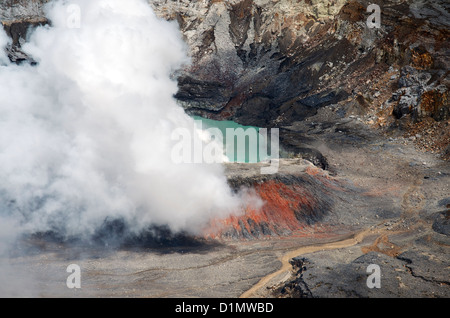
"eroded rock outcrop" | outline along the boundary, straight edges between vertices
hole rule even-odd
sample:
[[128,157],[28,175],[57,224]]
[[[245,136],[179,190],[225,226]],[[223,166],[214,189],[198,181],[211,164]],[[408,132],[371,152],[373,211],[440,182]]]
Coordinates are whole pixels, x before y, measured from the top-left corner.
[[[448,54],[449,5],[444,1],[378,1],[381,11],[381,28],[369,28],[366,22],[370,14],[366,9],[373,1],[358,0],[352,1],[235,0],[231,1],[171,1],[161,0],[151,2],[158,15],[166,19],[178,21],[191,53],[193,64],[182,72],[177,98],[189,113],[217,119],[231,119],[243,124],[282,127],[315,115],[319,108],[330,105],[345,116],[353,114],[364,117],[366,123],[383,129],[414,128],[415,123],[430,119],[436,122],[446,122],[449,117],[448,87]],[[435,145],[442,151],[448,147],[448,142]],[[439,135],[446,126],[439,125]],[[412,126],[404,125],[405,121],[411,122]]]

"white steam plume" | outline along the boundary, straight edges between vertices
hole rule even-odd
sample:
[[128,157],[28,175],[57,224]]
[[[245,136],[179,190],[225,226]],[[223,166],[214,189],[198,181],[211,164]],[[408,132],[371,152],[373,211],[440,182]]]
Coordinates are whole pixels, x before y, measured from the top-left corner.
[[[239,208],[240,200],[229,188],[220,165],[176,164],[171,161],[171,132],[178,127],[194,130],[193,120],[176,103],[173,97],[177,90],[177,84],[170,75],[187,61],[185,47],[176,24],[158,19],[144,0],[74,0],[69,3],[80,9],[80,28],[68,28],[68,1],[54,1],[45,9],[52,26],[38,27],[23,48],[39,64],[35,66],[10,64],[0,49],[0,216],[19,223],[22,231],[27,232],[55,230],[67,236],[88,236],[93,234],[107,218],[119,218],[125,221],[131,230],[137,233],[152,224],[167,224],[173,230],[197,231],[213,217],[224,217]],[[0,46],[5,47],[7,37],[1,29]]]

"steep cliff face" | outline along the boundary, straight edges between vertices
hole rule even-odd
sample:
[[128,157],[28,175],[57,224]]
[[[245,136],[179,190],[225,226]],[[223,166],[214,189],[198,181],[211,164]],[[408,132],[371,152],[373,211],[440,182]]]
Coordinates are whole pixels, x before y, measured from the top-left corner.
[[20,50],[21,46],[27,39],[27,35],[30,29],[30,28],[47,23],[48,21],[43,12],[43,5],[49,0],[33,0],[29,1],[23,0],[5,0],[0,3],[0,21],[4,29],[11,39],[11,44],[7,48],[8,55],[11,61],[18,63],[25,61],[33,62],[32,58]]
[[[393,0],[387,1],[345,0],[231,0],[227,1],[150,0],[150,4],[158,16],[178,23],[188,46],[192,61],[191,65],[180,73],[178,99],[188,112],[216,119],[232,119],[243,124],[261,126],[284,126],[316,114],[318,108],[332,104],[344,115],[360,115],[367,124],[385,128],[399,127],[415,129],[417,121],[423,123],[421,129],[438,131],[439,147],[445,150],[449,136],[441,131],[448,130],[449,108],[448,95],[449,85],[448,64],[449,46],[448,41],[450,22],[449,5],[447,1],[415,0]],[[28,58],[20,50],[20,43],[25,41],[28,26],[47,22],[41,6],[49,0],[7,0],[0,3],[0,20],[14,42],[9,55],[14,60],[20,61]],[[374,2],[381,8],[381,28],[369,28],[366,22],[372,12],[367,12],[368,5]]]
[[159,16],[178,22],[190,49],[193,64],[182,72],[177,97],[188,112],[216,119],[232,119],[240,123],[259,126],[284,126],[316,114],[319,108],[330,105],[343,115],[359,115],[367,124],[389,130],[399,127],[412,131],[418,127],[436,132],[439,143],[428,140],[430,147],[445,151],[449,140],[448,127],[449,112],[448,91],[449,87],[448,62],[449,49],[448,38],[450,16],[448,3],[444,1],[378,1],[381,11],[381,28],[369,28],[366,22],[372,12],[366,12],[371,1],[296,1],[292,0],[174,1],[150,1]]
[[44,3],[48,2],[48,0],[3,0],[0,4],[0,19],[2,22],[15,21],[21,20],[22,21],[40,19],[44,16],[42,9]]
[[[316,47],[329,30],[345,1],[246,1],[152,1],[155,11],[163,18],[177,20],[191,50],[193,64],[180,79],[180,90],[177,97],[189,111],[204,114],[220,114],[219,118],[231,118],[246,124],[269,125],[276,121],[280,121],[280,107],[285,108],[287,103],[300,94],[309,92],[317,85],[310,77],[316,77],[324,63],[317,60],[316,54],[320,48]],[[342,97],[341,91],[332,88],[323,93],[325,100],[337,100]],[[315,97],[306,100],[307,108],[314,107],[320,98]],[[312,110],[307,109],[302,112],[307,113]]]

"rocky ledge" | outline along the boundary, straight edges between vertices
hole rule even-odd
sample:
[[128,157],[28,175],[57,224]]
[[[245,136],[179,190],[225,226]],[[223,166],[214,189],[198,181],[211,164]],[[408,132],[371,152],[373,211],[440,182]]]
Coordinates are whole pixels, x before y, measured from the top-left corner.
[[[411,138],[421,150],[441,154],[444,159],[450,159],[449,63],[449,5],[446,1],[416,0],[397,1],[331,0],[327,1],[305,0],[234,0],[226,1],[150,0],[150,4],[161,18],[178,22],[193,62],[190,66],[179,72],[179,90],[176,96],[188,113],[216,119],[230,119],[245,125],[282,128],[315,115],[320,108],[331,107],[343,117],[358,116],[365,124],[376,128],[393,138],[402,137]],[[41,9],[48,0],[8,0],[0,3],[0,20],[13,41],[7,52],[12,60],[17,62],[34,61],[20,50],[20,45],[26,40],[28,27],[48,22]],[[373,3],[380,5],[381,28],[369,28],[366,22],[371,13],[366,8]]]

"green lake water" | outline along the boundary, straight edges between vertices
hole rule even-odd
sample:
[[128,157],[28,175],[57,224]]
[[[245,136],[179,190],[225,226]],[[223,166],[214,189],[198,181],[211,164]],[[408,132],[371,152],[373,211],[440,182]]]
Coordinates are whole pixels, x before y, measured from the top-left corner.
[[[244,126],[232,121],[220,121],[208,119],[197,116],[192,116],[196,122],[201,121],[201,126],[203,130],[210,128],[215,128],[219,129],[223,137],[223,147],[225,154],[230,162],[250,163],[254,163],[266,160],[270,157],[266,154],[270,153],[270,146],[264,136],[259,133],[261,128],[252,126]],[[269,148],[269,150],[265,151],[264,144]],[[234,138],[234,142],[230,141]]]

